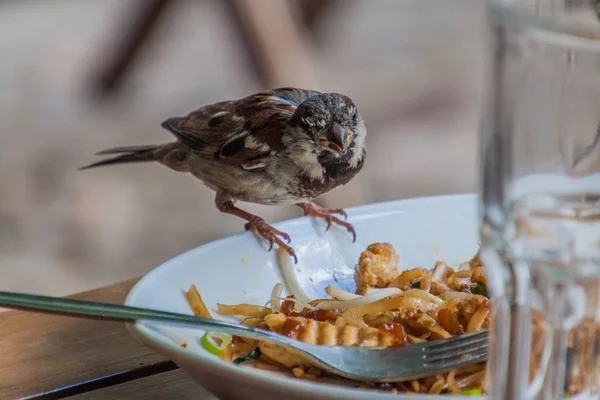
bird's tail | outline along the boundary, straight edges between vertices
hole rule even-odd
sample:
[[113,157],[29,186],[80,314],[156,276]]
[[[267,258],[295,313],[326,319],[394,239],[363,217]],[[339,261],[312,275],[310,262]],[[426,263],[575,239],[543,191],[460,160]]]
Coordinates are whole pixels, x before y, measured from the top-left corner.
[[79,168],[79,170],[83,170],[96,167],[114,164],[126,163],[143,162],[157,161],[157,150],[163,146],[161,145],[147,145],[145,146],[136,146],[120,147],[108,149],[95,153],[98,155],[119,154],[113,157],[98,161],[88,165]]

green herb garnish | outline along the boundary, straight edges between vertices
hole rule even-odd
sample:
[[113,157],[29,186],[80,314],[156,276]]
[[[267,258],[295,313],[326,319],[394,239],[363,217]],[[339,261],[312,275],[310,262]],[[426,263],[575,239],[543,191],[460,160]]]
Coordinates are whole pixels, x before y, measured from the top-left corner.
[[469,389],[464,391],[460,394],[467,396],[481,396],[482,394],[482,390],[480,389]]
[[488,294],[487,287],[484,283],[478,282],[474,287],[472,291],[473,293],[474,294],[481,295],[489,298]]
[[252,351],[245,356],[241,357],[238,358],[233,361],[235,364],[239,364],[250,361],[256,360],[261,356],[261,352],[259,347],[258,347]]
[[439,394],[451,394],[451,390],[449,388],[445,388],[441,390]]

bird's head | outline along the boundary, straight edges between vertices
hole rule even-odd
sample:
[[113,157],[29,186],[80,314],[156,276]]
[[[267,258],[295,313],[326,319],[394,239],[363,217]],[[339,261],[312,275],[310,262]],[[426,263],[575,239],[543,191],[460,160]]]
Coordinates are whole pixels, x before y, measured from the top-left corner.
[[355,105],[349,97],[336,93],[324,93],[309,98],[298,106],[290,122],[303,137],[297,140],[305,140],[312,145],[312,149],[317,155],[335,159],[343,156],[351,150],[362,152],[366,130],[361,117]]

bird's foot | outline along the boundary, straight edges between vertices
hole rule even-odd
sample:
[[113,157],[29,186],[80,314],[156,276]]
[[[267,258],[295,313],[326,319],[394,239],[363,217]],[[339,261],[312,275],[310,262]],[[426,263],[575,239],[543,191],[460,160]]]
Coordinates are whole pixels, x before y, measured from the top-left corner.
[[255,216],[245,224],[245,230],[251,230],[264,239],[268,241],[270,245],[269,250],[270,252],[272,249],[274,244],[276,244],[285,251],[293,258],[295,263],[297,263],[297,257],[293,248],[284,243],[283,239],[289,244],[291,240],[289,235],[274,228],[263,219]]
[[341,215],[344,219],[348,218],[346,212],[342,209],[326,209],[318,206],[311,202],[303,202],[296,205],[303,209],[305,216],[311,216],[324,219],[327,224],[327,229],[328,231],[333,223],[341,226],[346,228],[348,232],[352,233],[354,243],[356,240],[356,233],[354,228],[351,223],[346,222],[335,216],[336,214]]

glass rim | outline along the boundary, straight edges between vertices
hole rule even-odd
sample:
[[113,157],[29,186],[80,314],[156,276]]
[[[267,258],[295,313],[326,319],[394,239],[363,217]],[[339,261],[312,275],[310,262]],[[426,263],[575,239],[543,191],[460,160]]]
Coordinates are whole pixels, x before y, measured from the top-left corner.
[[533,12],[518,9],[505,0],[489,0],[488,2],[493,10],[499,14],[502,20],[510,23],[514,23],[536,33],[545,35],[551,35],[558,41],[563,42],[568,46],[584,47],[597,50],[600,49],[600,15],[598,18],[598,26],[596,27],[569,22],[559,22],[539,16]]

